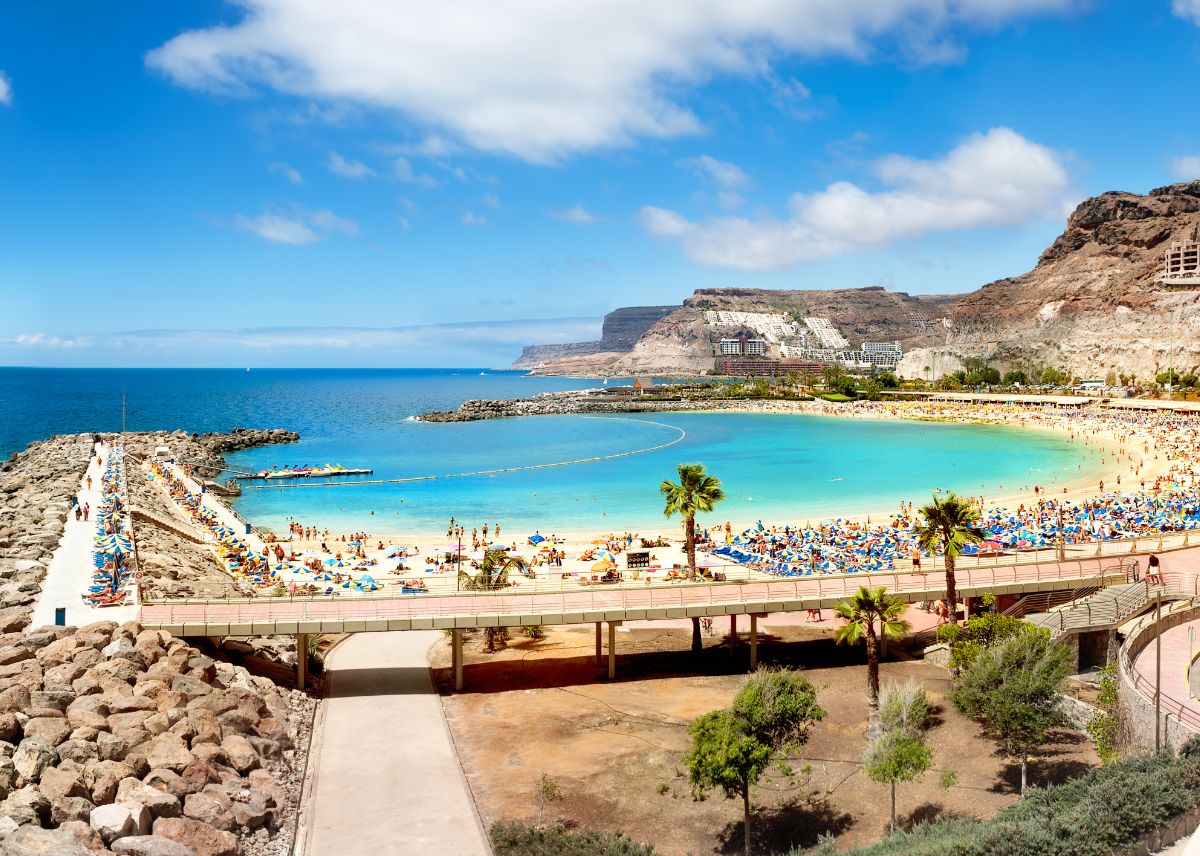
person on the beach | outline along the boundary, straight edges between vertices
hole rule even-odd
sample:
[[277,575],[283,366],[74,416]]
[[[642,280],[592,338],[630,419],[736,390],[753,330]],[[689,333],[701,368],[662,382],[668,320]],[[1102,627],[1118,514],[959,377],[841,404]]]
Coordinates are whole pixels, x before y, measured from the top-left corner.
[[1151,554],[1148,559],[1147,564],[1148,564],[1146,576],[1147,582],[1151,584],[1164,585],[1164,583],[1161,571],[1159,558],[1155,554]]
[[83,506],[83,520],[87,521],[89,517],[90,507],[86,502]]
[[82,507],[76,504],[75,509],[75,520],[80,521],[82,517]]
[[86,478],[86,484],[89,491],[92,489],[93,480],[90,474]]

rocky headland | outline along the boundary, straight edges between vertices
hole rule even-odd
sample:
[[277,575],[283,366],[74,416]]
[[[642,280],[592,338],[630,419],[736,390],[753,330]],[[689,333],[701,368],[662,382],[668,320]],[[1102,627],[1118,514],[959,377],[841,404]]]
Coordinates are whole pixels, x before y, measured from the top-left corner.
[[[139,625],[100,620],[81,627],[29,627],[32,609],[62,532],[68,510],[99,434],[60,435],[31,445],[0,465],[0,856],[128,854],[139,856],[264,856],[289,852],[314,703],[305,694],[283,688],[243,667],[211,657],[187,641]],[[146,584],[176,585],[198,593],[222,572],[165,498],[142,479],[129,478],[132,505],[145,511],[135,522],[134,535]],[[131,464],[165,442],[178,455],[214,456],[237,448],[296,439],[286,432],[238,432],[226,435],[177,434],[127,434],[126,446]]]
[[514,417],[577,414],[636,414],[690,411],[772,411],[776,410],[826,412],[838,406],[821,400],[800,401],[710,398],[688,399],[678,394],[650,398],[617,394],[604,389],[545,393],[529,398],[490,400],[467,400],[453,411],[437,411],[415,416],[418,421],[442,423],[465,422]]
[[1081,377],[1105,378],[1109,371],[1148,380],[1172,366],[1181,374],[1200,372],[1200,340],[1191,333],[1200,304],[1197,290],[1171,290],[1156,280],[1167,248],[1174,242],[1190,243],[1200,238],[1200,180],[1156,188],[1145,194],[1115,191],[1084,200],[1068,218],[1064,232],[1044,251],[1030,272],[993,282],[961,295],[926,296],[887,291],[880,287],[811,291],[738,288],[702,289],[643,331],[630,346],[600,347],[601,342],[529,348],[513,367],[566,376],[635,376],[684,377],[705,374],[715,368],[715,347],[720,337],[733,332],[704,323],[704,309],[827,317],[856,348],[862,342],[900,341],[905,354],[897,372],[905,377],[935,378],[960,368],[965,357],[984,357],[1000,370],[1019,369],[1035,372],[1048,365]]

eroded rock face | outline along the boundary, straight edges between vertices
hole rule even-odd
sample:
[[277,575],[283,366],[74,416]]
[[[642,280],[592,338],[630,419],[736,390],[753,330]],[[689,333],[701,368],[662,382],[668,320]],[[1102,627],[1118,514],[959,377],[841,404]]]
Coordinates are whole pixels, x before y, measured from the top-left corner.
[[1003,369],[1026,363],[1067,368],[1078,376],[1104,378],[1109,369],[1148,380],[1171,364],[1183,375],[1200,367],[1200,341],[1191,332],[1200,302],[1195,291],[1171,291],[1156,281],[1165,249],[1173,242],[1195,241],[1200,223],[1200,181],[1155,188],[1147,196],[1116,191],[1083,201],[1069,217],[1066,230],[1042,255],[1032,272],[995,282],[963,297],[955,307],[947,341],[904,362],[901,374],[924,377],[922,367],[966,356],[984,356]]

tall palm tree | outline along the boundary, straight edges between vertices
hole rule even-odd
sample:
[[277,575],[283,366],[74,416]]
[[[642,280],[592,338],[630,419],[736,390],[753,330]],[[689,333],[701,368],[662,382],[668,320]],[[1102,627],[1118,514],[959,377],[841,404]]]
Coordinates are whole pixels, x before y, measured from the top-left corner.
[[932,503],[918,510],[925,521],[917,527],[917,539],[920,547],[933,553],[939,546],[943,552],[946,578],[947,600],[950,621],[957,624],[957,596],[955,578],[955,559],[968,544],[978,543],[985,537],[978,525],[980,517],[977,509],[966,500],[951,492],[944,500],[933,495]]
[[[868,698],[872,716],[879,711],[879,637],[899,639],[910,629],[909,623],[901,618],[905,609],[905,603],[897,597],[889,596],[885,587],[869,588],[864,586],[849,600],[836,604],[835,613],[847,622],[835,631],[835,641],[840,644],[856,644],[865,638],[868,664]],[[879,625],[879,636],[876,632],[876,621]]]
[[[458,576],[459,588],[465,591],[496,591],[507,587],[510,571],[520,573],[527,567],[524,559],[507,555],[503,548],[487,550],[477,573],[473,575],[460,568]],[[487,627],[485,631],[485,652],[495,653],[497,640],[503,637],[503,628]]]
[[[720,480],[706,472],[702,464],[678,464],[677,469],[679,484],[664,478],[660,485],[660,491],[665,499],[664,515],[669,518],[675,514],[681,515],[685,522],[685,544],[689,573],[694,579],[697,575],[695,548],[695,513],[700,512],[711,512],[717,503],[725,499],[726,495],[721,486]],[[692,617],[692,651],[699,652],[702,647],[699,618]]]

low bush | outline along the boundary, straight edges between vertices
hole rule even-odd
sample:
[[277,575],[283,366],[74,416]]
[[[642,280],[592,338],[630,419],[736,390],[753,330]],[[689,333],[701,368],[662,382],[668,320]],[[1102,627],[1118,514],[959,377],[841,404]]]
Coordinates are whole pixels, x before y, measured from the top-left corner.
[[1189,757],[1152,756],[1130,758],[1112,763],[1071,782],[1032,791],[1026,799],[1001,811],[994,819],[982,822],[958,818],[919,824],[871,846],[848,851],[855,856],[1081,856],[1106,856],[1133,843],[1200,804],[1200,761]]
[[560,827],[540,829],[513,822],[498,822],[491,828],[491,837],[495,856],[661,856],[651,845],[634,842],[618,832],[606,833],[590,830],[572,832]]

